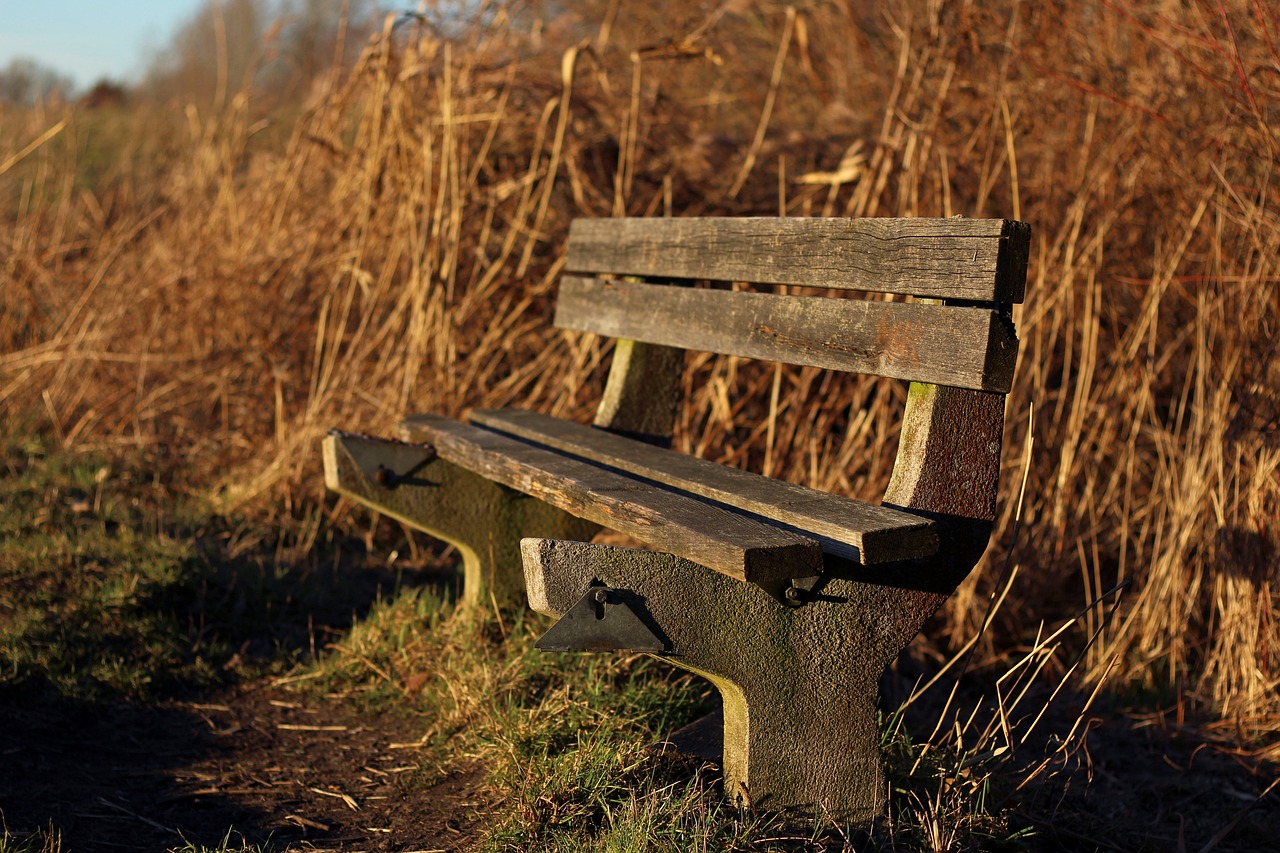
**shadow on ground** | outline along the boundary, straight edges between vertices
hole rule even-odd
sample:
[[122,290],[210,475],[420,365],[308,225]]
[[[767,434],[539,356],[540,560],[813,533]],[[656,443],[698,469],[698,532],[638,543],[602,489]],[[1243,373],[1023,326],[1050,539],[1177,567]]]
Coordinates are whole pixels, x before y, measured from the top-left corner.
[[[1014,749],[985,766],[994,768],[983,805],[992,812],[1007,812],[1011,828],[1029,830],[1021,849],[1075,853],[1086,851],[1248,853],[1276,849],[1280,836],[1280,787],[1272,787],[1280,777],[1280,766],[1232,744],[1207,741],[1204,731],[1177,724],[1175,717],[1125,708],[1120,697],[1101,693],[1084,713],[1090,697],[1066,687],[1050,700],[1053,684],[1033,687],[1018,707],[1028,710],[1007,721],[1014,732]],[[959,707],[963,718],[977,708],[976,720],[998,716],[993,681],[1001,672],[964,677],[946,719],[951,720]],[[932,673],[906,657],[881,682],[886,707],[896,707]],[[929,738],[953,682],[949,681],[931,697],[906,711],[906,726],[919,741]],[[1048,706],[1024,742],[1018,735]],[[972,772],[980,776],[984,766],[978,760]],[[990,743],[1005,743],[998,733]]]
[[152,850],[268,844],[280,848],[304,841],[310,849],[453,849],[478,819],[480,804],[472,796],[480,775],[477,771],[455,772],[424,785],[410,746],[422,727],[420,721],[392,715],[354,717],[350,710],[325,704],[298,702],[298,697],[263,684],[237,688],[207,702],[165,703],[154,708],[134,703],[15,702],[9,697],[0,702],[0,714],[8,723],[0,739],[0,798],[6,830],[16,836],[52,831],[60,835],[64,851]]
[[231,826],[257,825],[262,816],[224,797],[215,796],[185,801],[178,777],[181,771],[218,747],[216,736],[194,712],[174,707],[147,707],[132,703],[86,703],[56,699],[24,701],[22,696],[6,695],[0,705],[6,725],[0,735],[0,797],[6,829],[17,836],[51,829],[61,835],[65,850],[149,849],[158,850],[182,845],[185,841],[216,846]]
[[[61,838],[61,851],[241,849],[244,844],[342,849],[452,849],[473,821],[478,772],[462,771],[425,779],[412,747],[426,725],[400,708],[361,713],[351,704],[287,690],[292,664],[305,661],[368,615],[377,602],[411,590],[448,597],[457,581],[450,562],[426,559],[396,570],[369,560],[361,537],[337,538],[292,560],[273,542],[243,544],[230,529],[198,531],[176,570],[141,579],[138,588],[107,609],[82,606],[83,588],[68,592],[45,578],[19,597],[28,609],[40,594],[53,603],[43,619],[18,627],[23,607],[0,608],[12,642],[28,645],[29,658],[13,652],[14,672],[0,675],[0,827],[11,837]],[[90,568],[110,576],[115,567],[98,563]]]

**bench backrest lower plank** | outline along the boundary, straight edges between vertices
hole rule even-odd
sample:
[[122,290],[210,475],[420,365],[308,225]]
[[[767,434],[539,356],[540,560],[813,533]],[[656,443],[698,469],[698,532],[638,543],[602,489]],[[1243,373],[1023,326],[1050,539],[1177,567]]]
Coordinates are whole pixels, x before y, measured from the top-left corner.
[[1018,345],[1011,324],[995,310],[914,303],[898,303],[683,288],[623,281],[563,276],[554,320],[559,327],[655,344],[1002,393],[1010,389]]
[[566,271],[574,273],[785,284],[914,295],[932,298],[1009,303],[1022,301],[1030,236],[1030,226],[1017,221],[984,219],[870,218],[706,218],[578,219],[571,224]]

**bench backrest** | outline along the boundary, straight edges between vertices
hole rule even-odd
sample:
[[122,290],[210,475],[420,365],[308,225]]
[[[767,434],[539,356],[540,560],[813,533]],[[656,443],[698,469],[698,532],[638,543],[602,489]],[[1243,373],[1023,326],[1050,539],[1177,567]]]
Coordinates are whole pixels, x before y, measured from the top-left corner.
[[[1030,232],[1024,224],[1000,220],[902,219],[701,218],[577,220],[571,228],[568,259],[557,305],[556,325],[634,341],[863,373],[948,386],[1004,393],[1010,389],[1018,344],[1006,307],[1021,300]],[[744,292],[672,286],[671,281],[703,280],[893,293],[947,302],[928,304]],[[662,280],[661,284],[637,281],[633,277]]]
[[[686,348],[887,376],[912,381],[894,471],[883,502],[958,522],[956,570],[968,572],[961,551],[981,553],[996,507],[1005,395],[1010,389],[1018,349],[1009,306],[1023,300],[1031,227],[1009,220],[931,219],[680,218],[578,220],[573,223],[556,314],[557,326],[617,337],[610,377],[594,422],[599,427],[662,444],[672,438]],[[686,286],[695,281],[739,282],[910,295],[918,301],[908,303],[707,289]]]

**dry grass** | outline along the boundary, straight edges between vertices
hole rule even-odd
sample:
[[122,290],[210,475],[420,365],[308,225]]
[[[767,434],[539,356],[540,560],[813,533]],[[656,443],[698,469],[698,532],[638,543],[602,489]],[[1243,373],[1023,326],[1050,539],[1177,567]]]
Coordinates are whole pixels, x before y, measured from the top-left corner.
[[[292,514],[321,500],[317,438],[334,424],[386,432],[403,412],[517,404],[582,419],[593,409],[607,357],[599,341],[550,330],[548,315],[567,224],[574,216],[719,214],[1007,216],[1035,227],[1028,303],[1019,310],[1022,357],[1008,412],[1006,513],[988,559],[949,603],[937,643],[957,647],[976,635],[991,596],[1011,577],[1006,601],[972,650],[977,663],[1065,676],[1059,656],[1006,659],[1001,650],[1082,612],[1083,629],[1057,638],[1094,684],[1106,674],[1146,710],[1204,722],[1275,757],[1280,681],[1280,529],[1280,217],[1273,202],[1280,108],[1280,17],[1263,2],[964,4],[901,0],[881,15],[819,2],[787,8],[762,1],[720,4],[711,15],[584,2],[552,21],[527,8],[486,7],[481,23],[449,34],[389,25],[347,77],[317,88],[297,121],[259,116],[248,92],[219,112],[138,110],[120,166],[78,183],[98,116],[87,112],[0,114],[0,182],[7,205],[0,229],[0,409],[11,418],[37,412],[66,444],[167,443],[187,462],[190,484],[220,489],[226,500]],[[893,383],[694,355],[678,438],[681,449],[847,494],[873,495],[886,484],[904,390]],[[1021,539],[1013,541],[1015,488],[1028,469]]]

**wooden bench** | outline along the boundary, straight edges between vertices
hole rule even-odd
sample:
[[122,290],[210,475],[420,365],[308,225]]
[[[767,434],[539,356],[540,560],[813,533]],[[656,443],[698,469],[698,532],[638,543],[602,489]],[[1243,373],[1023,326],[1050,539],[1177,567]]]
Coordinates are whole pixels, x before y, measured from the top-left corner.
[[[865,821],[881,811],[885,796],[875,716],[879,676],[982,556],[995,517],[1005,393],[1010,389],[1017,348],[1009,307],[1023,298],[1030,230],[1023,224],[993,219],[585,219],[573,223],[555,325],[617,338],[609,379],[592,427],[520,410],[475,411],[466,424],[430,414],[408,417],[401,442],[335,433],[325,442],[326,478],[331,487],[458,545],[464,560],[466,602],[510,598],[524,581],[532,608],[563,617],[538,644],[545,649],[628,649],[652,652],[711,679],[724,698],[722,764],[728,796],[765,808],[816,807],[838,818]],[[864,503],[679,454],[668,449],[677,413],[685,348],[910,380],[894,475],[880,503]],[[916,301],[873,301],[689,286],[697,282],[738,282],[907,295]],[[637,550],[589,542],[599,526],[622,531],[655,549]]]

